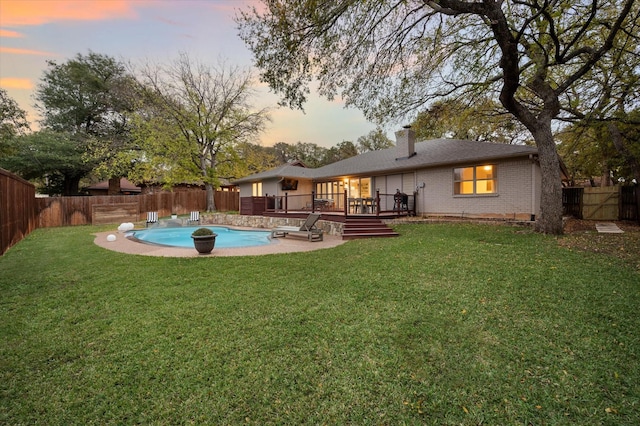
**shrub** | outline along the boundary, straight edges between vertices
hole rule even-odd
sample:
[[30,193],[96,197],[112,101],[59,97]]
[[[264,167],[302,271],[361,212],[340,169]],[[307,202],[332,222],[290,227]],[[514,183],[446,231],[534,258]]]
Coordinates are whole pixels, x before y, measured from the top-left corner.
[[214,235],[214,233],[211,229],[207,228],[197,228],[192,234],[192,236],[207,236]]

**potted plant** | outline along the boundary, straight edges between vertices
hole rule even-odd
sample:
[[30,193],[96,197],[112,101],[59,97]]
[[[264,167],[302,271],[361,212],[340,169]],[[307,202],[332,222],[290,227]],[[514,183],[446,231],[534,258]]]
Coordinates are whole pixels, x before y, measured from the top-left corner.
[[177,219],[178,216],[177,213],[175,213],[175,212],[171,214],[171,219]]
[[206,254],[210,253],[213,249],[215,244],[215,239],[218,235],[208,228],[198,228],[193,232],[191,236],[193,240],[195,249],[201,254]]

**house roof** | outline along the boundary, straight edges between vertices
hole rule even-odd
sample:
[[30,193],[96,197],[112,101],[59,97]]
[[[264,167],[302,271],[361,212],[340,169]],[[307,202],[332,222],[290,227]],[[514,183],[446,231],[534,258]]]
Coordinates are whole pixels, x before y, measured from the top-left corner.
[[[125,178],[120,178],[120,190],[124,192],[141,192],[141,188],[129,181]],[[109,180],[103,181],[89,186],[84,189],[91,190],[108,190],[109,186]]]
[[245,182],[250,182],[259,181],[272,178],[299,178],[314,179],[317,169],[311,169],[296,164],[300,163],[287,163],[278,167],[262,172],[250,175],[232,182],[235,184]]
[[399,154],[396,147],[365,153],[315,169],[309,169],[286,165],[264,172],[238,179],[235,183],[251,182],[277,177],[319,179],[345,176],[389,174],[431,167],[457,164],[461,165],[537,154],[537,148],[523,145],[513,145],[453,139],[437,139],[415,143],[415,155],[408,157],[398,158]]

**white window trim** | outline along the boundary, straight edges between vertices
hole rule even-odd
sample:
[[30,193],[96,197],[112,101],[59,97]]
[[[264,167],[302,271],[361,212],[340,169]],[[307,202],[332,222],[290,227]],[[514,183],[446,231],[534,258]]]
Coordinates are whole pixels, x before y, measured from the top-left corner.
[[[498,186],[498,176],[497,178],[498,165],[494,163],[488,163],[484,164],[481,164],[457,167],[452,168],[452,191],[453,197],[459,198],[470,197],[494,197],[499,195]],[[483,181],[488,180],[493,180],[495,183],[495,191],[490,193],[476,193],[476,185],[478,180],[476,177],[476,171],[478,167],[492,166],[494,171],[495,171],[496,177],[492,179],[479,179]],[[464,169],[467,168],[473,168],[473,193],[457,194],[455,191],[456,183],[461,182],[467,182],[469,181],[461,180],[459,181],[455,179],[455,173],[456,169]]]

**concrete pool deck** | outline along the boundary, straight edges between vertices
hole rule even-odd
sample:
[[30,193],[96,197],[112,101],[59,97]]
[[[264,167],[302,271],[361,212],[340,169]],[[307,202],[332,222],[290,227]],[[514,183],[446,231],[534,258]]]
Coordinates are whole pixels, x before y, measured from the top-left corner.
[[[275,239],[271,244],[253,247],[233,248],[215,248],[209,255],[201,255],[193,248],[165,247],[132,241],[125,237],[124,233],[116,231],[95,233],[94,244],[106,249],[123,253],[151,256],[170,257],[214,257],[237,256],[247,256],[301,252],[311,251],[335,247],[346,242],[340,236],[324,235],[324,241],[310,242],[305,239],[292,237]],[[107,236],[111,234],[116,236],[116,241],[108,241]]]

